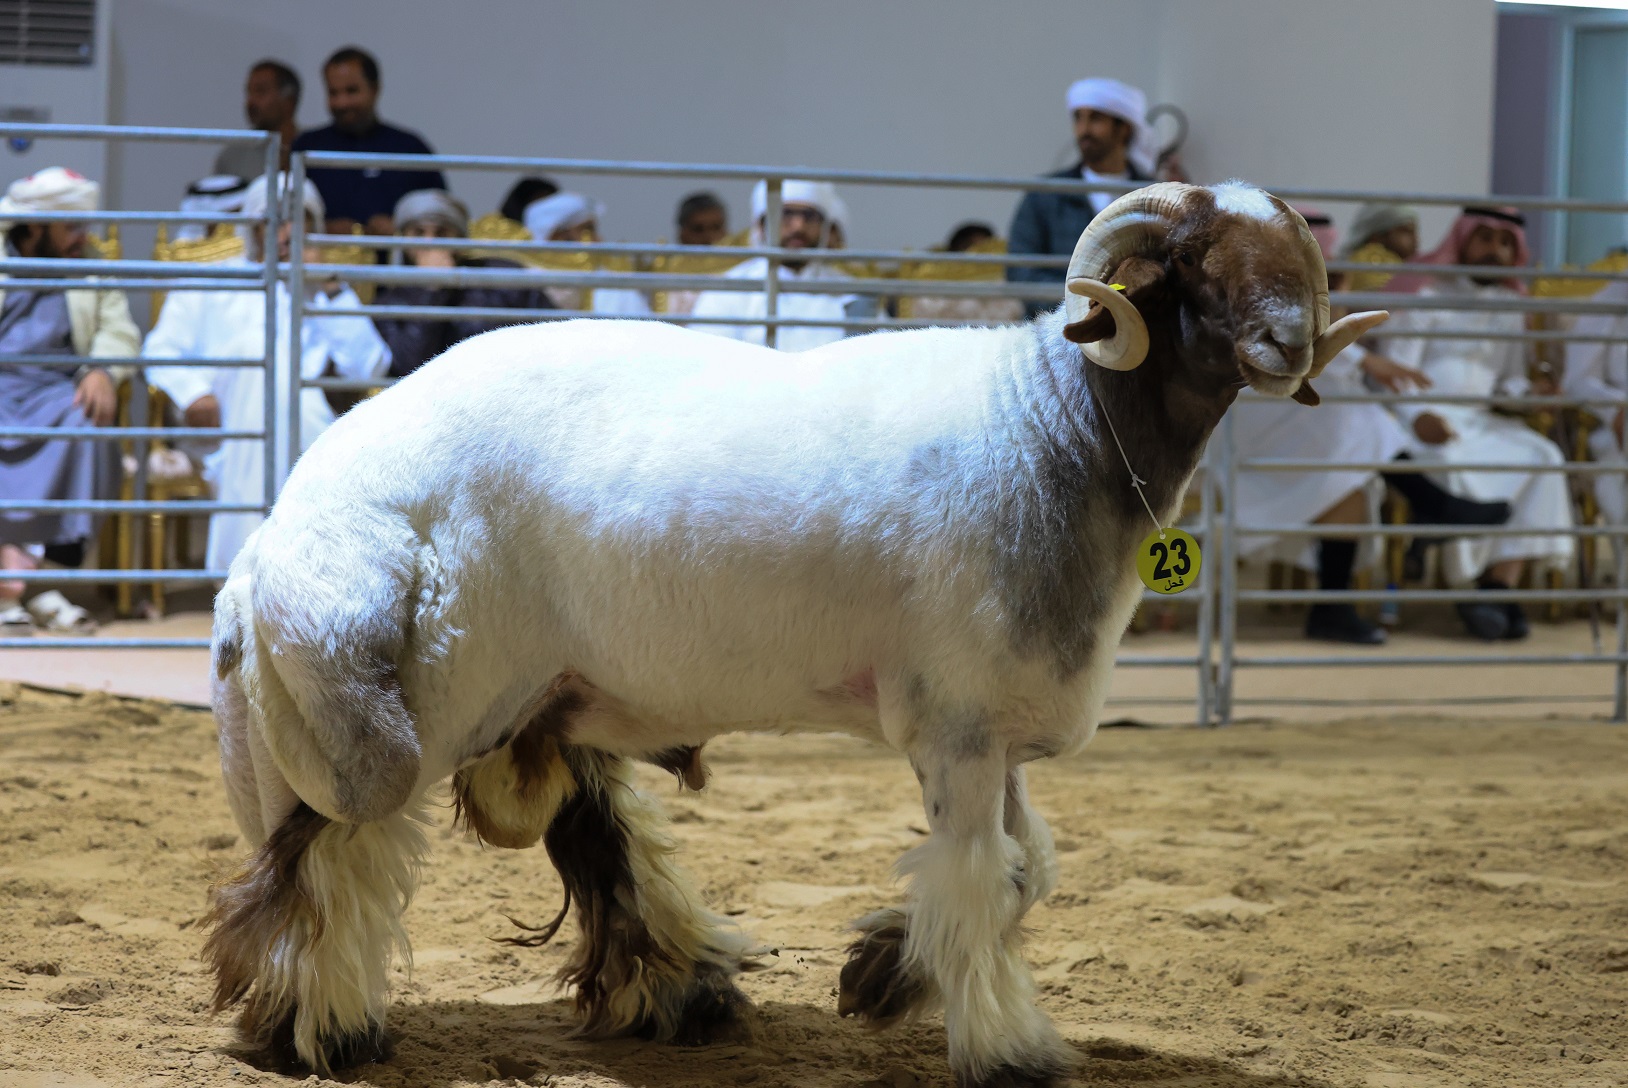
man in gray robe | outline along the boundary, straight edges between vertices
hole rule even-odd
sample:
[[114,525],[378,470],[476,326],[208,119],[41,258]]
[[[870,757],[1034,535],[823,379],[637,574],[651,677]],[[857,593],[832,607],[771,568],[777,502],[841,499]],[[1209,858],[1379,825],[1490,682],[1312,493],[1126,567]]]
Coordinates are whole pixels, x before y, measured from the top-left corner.
[[[117,407],[117,383],[131,371],[86,363],[77,367],[6,361],[17,357],[106,358],[135,356],[141,342],[124,295],[118,291],[14,289],[0,291],[0,428],[81,428],[111,424]],[[0,437],[0,495],[19,500],[86,500],[110,497],[119,483],[116,442]],[[97,207],[98,185],[69,170],[53,167],[13,183],[0,203],[7,259],[82,258],[87,235],[84,223],[7,221],[18,212],[91,211]],[[0,570],[35,570],[49,545],[72,547],[90,539],[95,519],[85,512],[50,514],[0,511]],[[57,592],[41,594],[23,608],[24,583],[0,577],[0,627],[22,628],[33,622],[56,628],[77,626],[84,615]]]

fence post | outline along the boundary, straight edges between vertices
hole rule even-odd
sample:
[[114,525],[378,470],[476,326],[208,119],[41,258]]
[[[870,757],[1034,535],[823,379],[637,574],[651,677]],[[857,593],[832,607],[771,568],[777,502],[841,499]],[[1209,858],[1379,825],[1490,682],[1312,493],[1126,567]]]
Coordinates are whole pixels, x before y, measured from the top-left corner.
[[[778,344],[778,325],[773,322],[778,316],[778,309],[780,257],[777,252],[767,257],[765,296],[766,306],[765,345],[775,349]],[[783,179],[776,177],[766,178],[765,244],[777,250],[782,243],[781,230]]]
[[1219,585],[1220,658],[1217,668],[1216,715],[1217,725],[1229,725],[1232,719],[1237,621],[1237,580],[1236,535],[1237,511],[1236,488],[1237,477],[1234,430],[1235,412],[1229,412],[1223,419],[1221,430],[1221,459],[1224,484],[1221,494],[1221,535]]
[[303,153],[295,153],[291,158],[291,171],[289,187],[291,236],[288,291],[290,295],[288,345],[289,394],[287,401],[287,458],[284,481],[299,457],[302,449],[301,420],[303,344],[302,331],[306,303],[305,284],[305,240],[306,230],[303,195],[306,178],[306,165]]
[[265,160],[267,195],[264,242],[261,254],[265,295],[263,371],[263,433],[264,475],[262,496],[268,514],[286,471],[280,471],[278,445],[274,423],[277,415],[276,354],[278,283],[278,238],[280,231],[280,208],[277,196],[277,181],[280,170],[280,135],[272,133],[267,144]]

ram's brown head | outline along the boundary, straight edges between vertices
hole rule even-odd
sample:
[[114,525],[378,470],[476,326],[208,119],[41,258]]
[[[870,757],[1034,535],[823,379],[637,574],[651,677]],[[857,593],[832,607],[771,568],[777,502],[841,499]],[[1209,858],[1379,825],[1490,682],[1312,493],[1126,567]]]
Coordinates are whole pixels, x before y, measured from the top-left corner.
[[1086,359],[1112,370],[1131,370],[1143,363],[1154,339],[1176,351],[1186,363],[1245,383],[1261,392],[1316,405],[1319,399],[1309,384],[1335,355],[1389,316],[1384,310],[1353,314],[1331,324],[1327,276],[1322,255],[1302,216],[1278,198],[1239,181],[1210,187],[1163,182],[1123,196],[1097,216],[1077,243],[1067,274],[1065,337],[1079,344]]

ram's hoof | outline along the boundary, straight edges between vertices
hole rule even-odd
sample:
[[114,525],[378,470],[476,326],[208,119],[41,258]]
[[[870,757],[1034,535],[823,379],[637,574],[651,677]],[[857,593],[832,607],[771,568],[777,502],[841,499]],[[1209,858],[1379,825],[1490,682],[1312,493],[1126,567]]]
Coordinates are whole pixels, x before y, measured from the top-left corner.
[[735,985],[729,974],[720,969],[702,969],[692,985],[677,1021],[671,1042],[681,1046],[699,1046],[748,1041],[752,1035],[750,1000]]
[[891,1026],[907,1016],[925,1001],[926,987],[904,964],[901,952],[908,932],[903,911],[882,909],[855,923],[861,935],[849,948],[849,957],[840,974],[838,1011],[841,1016],[856,1016],[877,1029]]
[[370,1063],[390,1061],[395,1052],[393,1041],[379,1022],[371,1020],[365,1029],[319,1040],[326,1070],[316,1069],[298,1053],[294,1036],[295,1014],[291,1011],[280,1020],[267,1039],[248,1056],[250,1063],[263,1070],[289,1074],[302,1074],[343,1070]]
[[990,1070],[981,1077],[972,1077],[957,1072],[955,1078],[956,1088],[1059,1088],[1066,1083],[1070,1070],[1068,1062],[1050,1055],[1027,1062],[1002,1065]]

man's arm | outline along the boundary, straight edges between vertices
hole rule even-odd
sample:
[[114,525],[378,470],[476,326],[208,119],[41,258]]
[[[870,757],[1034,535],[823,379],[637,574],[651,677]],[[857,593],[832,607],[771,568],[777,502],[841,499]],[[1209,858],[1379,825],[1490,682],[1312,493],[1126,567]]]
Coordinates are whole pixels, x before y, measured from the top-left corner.
[[[357,316],[314,316],[311,327],[322,334],[328,359],[340,377],[362,379],[380,376],[387,372],[392,358],[391,349],[369,318]],[[360,307],[360,300],[347,284],[329,300],[319,295],[318,307],[325,305],[339,308]]]
[[[200,292],[171,292],[166,298],[158,319],[142,347],[142,358],[152,360],[202,356],[206,353],[201,342],[203,300]],[[216,368],[193,366],[148,366],[145,372],[146,380],[163,391],[183,411],[205,397],[212,398]]]
[[[420,321],[385,318],[374,318],[374,326],[390,351],[389,376],[399,378],[410,374],[457,339],[449,330],[453,323],[438,321]],[[374,305],[409,306],[442,306],[450,304],[450,290],[423,286],[392,286],[380,288],[375,295]]]
[[[1044,254],[1048,252],[1048,239],[1040,193],[1026,193],[1015,211],[1009,232],[1008,250],[1012,254]],[[1008,282],[1042,282],[1056,277],[1049,274],[1049,270],[1008,266],[1005,271]]]

